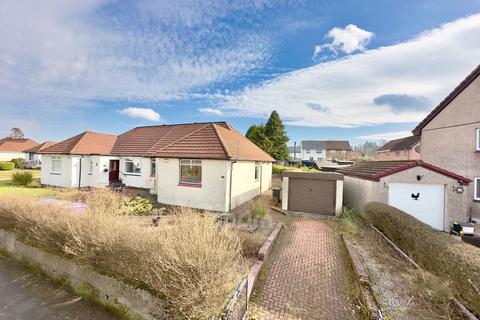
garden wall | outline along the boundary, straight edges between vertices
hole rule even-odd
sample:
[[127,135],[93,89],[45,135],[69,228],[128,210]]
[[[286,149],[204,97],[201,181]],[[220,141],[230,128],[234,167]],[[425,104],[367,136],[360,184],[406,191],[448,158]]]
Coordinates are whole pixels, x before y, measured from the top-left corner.
[[42,269],[53,279],[60,279],[65,280],[76,293],[82,296],[94,300],[102,305],[117,309],[129,317],[145,319],[166,319],[166,315],[163,303],[160,299],[155,297],[147,291],[133,287],[115,279],[98,273],[78,265],[63,258],[48,253],[36,248],[27,245],[17,240],[15,234],[4,230],[0,228],[0,248],[5,250],[16,259],[38,266]]

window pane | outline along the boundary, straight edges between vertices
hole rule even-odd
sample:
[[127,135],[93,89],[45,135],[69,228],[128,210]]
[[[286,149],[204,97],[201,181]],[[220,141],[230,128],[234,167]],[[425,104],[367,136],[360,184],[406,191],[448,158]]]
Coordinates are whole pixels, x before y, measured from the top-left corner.
[[201,176],[202,172],[201,161],[195,161],[199,164],[193,165],[187,165],[181,164],[185,162],[181,159],[180,172],[180,182],[183,183],[201,184]]
[[192,163],[194,165],[201,165],[201,160],[193,160]]
[[133,162],[129,161],[126,161],[125,164],[125,171],[128,173],[133,173],[134,169],[133,171]]
[[150,173],[152,177],[156,175],[156,163],[155,159],[151,159],[151,171]]
[[475,199],[480,199],[480,178],[476,178],[475,181]]
[[190,164],[190,160],[180,160],[180,164],[183,165],[189,165]]

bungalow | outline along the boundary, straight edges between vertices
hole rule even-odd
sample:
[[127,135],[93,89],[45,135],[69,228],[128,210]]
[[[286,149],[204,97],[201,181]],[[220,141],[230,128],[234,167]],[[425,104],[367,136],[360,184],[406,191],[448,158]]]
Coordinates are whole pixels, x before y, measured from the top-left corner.
[[118,136],[92,132],[86,132],[56,144],[40,152],[43,156],[43,162],[41,180],[42,184],[66,187],[103,187],[120,182],[129,187],[144,189],[157,196],[157,200],[162,203],[224,212],[230,210],[271,188],[271,178],[272,162],[276,161],[226,122],[199,123],[137,127]]
[[47,141],[45,142],[37,145],[31,148],[27,149],[23,151],[25,155],[25,160],[24,167],[30,168],[37,167],[41,165],[41,155],[39,152],[55,144],[57,142]]
[[36,141],[29,139],[21,139],[5,138],[0,140],[0,161],[10,161],[17,158],[24,158],[24,150],[39,145]]

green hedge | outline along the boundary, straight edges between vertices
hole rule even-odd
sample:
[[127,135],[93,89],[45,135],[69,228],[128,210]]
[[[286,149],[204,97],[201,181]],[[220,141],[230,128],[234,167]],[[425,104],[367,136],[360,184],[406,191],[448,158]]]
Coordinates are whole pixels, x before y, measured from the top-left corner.
[[12,162],[0,162],[0,170],[13,170],[15,168],[15,164]]
[[11,160],[12,164],[13,162],[15,166],[15,168],[20,168],[23,164],[26,161],[22,158],[15,158]]
[[284,171],[289,170],[289,171],[293,170],[298,171],[319,172],[318,170],[308,167],[290,167],[278,165],[273,165],[272,168],[272,173],[275,174],[280,174]]
[[442,278],[449,280],[452,288],[456,295],[467,307],[480,316],[480,249],[452,238],[449,234],[434,229],[402,211],[382,203],[373,202],[366,205],[364,213],[366,220],[383,232],[388,237],[407,253],[410,257],[425,269]]

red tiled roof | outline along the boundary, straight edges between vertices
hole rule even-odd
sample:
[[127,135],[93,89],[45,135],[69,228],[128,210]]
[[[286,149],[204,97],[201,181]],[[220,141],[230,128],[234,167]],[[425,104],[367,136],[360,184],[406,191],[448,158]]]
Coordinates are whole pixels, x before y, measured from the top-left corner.
[[236,160],[251,160],[260,161],[273,162],[276,160],[273,158],[231,126],[227,125],[226,127],[215,125],[214,126],[221,141],[225,150],[230,158]]
[[60,154],[83,155],[109,155],[116,140],[117,140],[117,136],[108,134],[87,131],[83,133],[53,145],[40,151],[41,154]]
[[57,143],[52,141],[47,141],[45,142],[37,145],[31,148],[25,150],[22,152],[29,153],[37,153],[47,148],[48,148],[53,145]]
[[31,148],[39,144],[35,141],[30,139],[23,139],[3,138],[5,139],[0,139],[0,152],[22,152],[26,149]]
[[460,94],[464,90],[478,77],[480,76],[480,64],[450,93],[437,107],[435,107],[427,117],[418,124],[412,132],[415,135],[421,135],[421,130],[432,120]]
[[348,141],[325,141],[325,146],[326,150],[351,150],[351,147]]
[[403,161],[369,161],[361,162],[351,166],[337,170],[337,172],[343,173],[344,175],[351,176],[368,180],[377,181],[386,176],[406,170],[414,167],[419,166],[459,181],[463,184],[468,184],[473,181],[469,179],[459,175],[419,160],[414,160],[412,161],[407,160]]
[[90,132],[86,132],[56,144],[41,151],[40,153],[61,154],[95,154],[123,156],[136,156],[182,158],[237,160],[264,161],[273,162],[275,160],[236,130],[225,122],[210,122],[206,123],[200,123],[138,127],[124,133],[117,137],[112,135]]
[[376,151],[397,151],[410,149],[416,144],[420,141],[420,136],[410,136],[408,137],[392,140],[388,142]]

